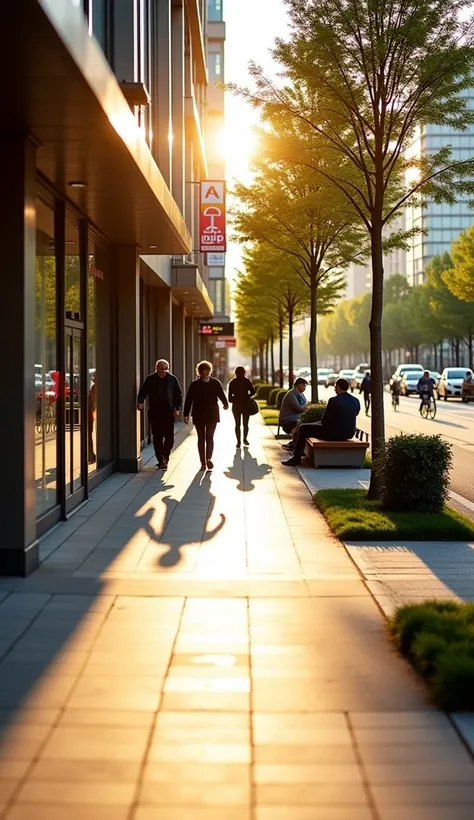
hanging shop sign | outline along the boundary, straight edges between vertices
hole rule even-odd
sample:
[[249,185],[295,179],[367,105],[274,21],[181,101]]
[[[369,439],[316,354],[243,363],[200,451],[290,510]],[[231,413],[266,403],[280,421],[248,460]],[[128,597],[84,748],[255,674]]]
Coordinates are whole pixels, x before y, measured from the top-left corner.
[[200,185],[200,252],[226,253],[226,215],[225,192],[225,181],[202,181]]
[[200,324],[199,331],[200,335],[224,337],[234,337],[234,323],[230,322],[218,323],[219,322],[209,323],[204,322]]
[[206,263],[208,267],[225,267],[225,253],[207,253],[207,259]]

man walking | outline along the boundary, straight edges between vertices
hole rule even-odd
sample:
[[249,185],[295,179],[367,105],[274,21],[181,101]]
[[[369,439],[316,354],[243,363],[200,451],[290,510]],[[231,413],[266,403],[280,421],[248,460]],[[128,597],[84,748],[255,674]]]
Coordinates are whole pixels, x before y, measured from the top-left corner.
[[148,375],[143,382],[138,395],[137,406],[141,412],[144,408],[144,401],[148,398],[148,417],[151,428],[158,469],[166,469],[171,451],[174,443],[174,421],[179,417],[182,404],[182,391],[178,379],[169,372],[169,363],[163,359],[156,361],[155,373]]
[[371,376],[370,371],[366,371],[362,382],[360,388],[359,393],[363,393],[364,397],[365,414],[368,415],[370,407],[371,397]]
[[300,465],[306,442],[309,437],[327,441],[343,441],[351,439],[354,435],[356,430],[356,418],[360,411],[360,403],[358,399],[348,393],[349,383],[345,378],[339,378],[335,385],[336,395],[329,400],[321,421],[313,423],[301,424],[299,428],[293,457],[281,463],[287,466],[296,466]]

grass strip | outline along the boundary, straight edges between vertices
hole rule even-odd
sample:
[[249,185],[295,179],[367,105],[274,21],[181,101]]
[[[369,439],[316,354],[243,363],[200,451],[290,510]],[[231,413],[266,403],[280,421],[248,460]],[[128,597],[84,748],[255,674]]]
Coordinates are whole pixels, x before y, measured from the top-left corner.
[[361,540],[373,541],[377,540],[452,541],[474,540],[474,527],[470,520],[447,505],[442,512],[435,514],[428,514],[405,512],[393,512],[382,509],[381,502],[368,500],[364,490],[346,489],[325,489],[316,493],[314,497],[316,506],[323,514],[334,534],[342,540]]

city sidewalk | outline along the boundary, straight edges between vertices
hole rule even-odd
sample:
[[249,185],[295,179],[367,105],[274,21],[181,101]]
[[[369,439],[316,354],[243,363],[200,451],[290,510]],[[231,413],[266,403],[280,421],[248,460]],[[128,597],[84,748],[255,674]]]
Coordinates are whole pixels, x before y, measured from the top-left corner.
[[27,580],[3,580],[0,585],[0,724],[0,820],[299,820],[465,820],[474,816],[474,769],[471,758],[448,718],[431,707],[423,687],[389,645],[381,612],[343,546],[330,535],[297,471],[281,467],[281,446],[257,419],[253,424],[249,451],[235,452],[231,417],[222,413],[212,474],[200,474],[195,435],[182,428],[166,475],[155,471],[151,448],[145,453],[146,467],[138,476],[115,475],[93,493],[91,501],[42,541],[43,566]]

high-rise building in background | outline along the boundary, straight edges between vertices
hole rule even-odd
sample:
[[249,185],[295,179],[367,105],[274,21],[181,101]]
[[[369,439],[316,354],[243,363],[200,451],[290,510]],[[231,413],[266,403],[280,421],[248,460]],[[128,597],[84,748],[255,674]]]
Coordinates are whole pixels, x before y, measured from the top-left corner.
[[[459,200],[453,205],[442,203],[438,204],[431,202],[424,209],[412,207],[408,208],[406,214],[406,228],[417,227],[428,231],[417,235],[411,240],[410,249],[407,254],[407,278],[411,285],[423,284],[427,264],[435,256],[451,250],[451,242],[458,237],[459,233],[474,223],[474,214],[469,208],[468,201]],[[419,130],[409,152],[410,155],[421,156],[451,144],[454,161],[469,159],[474,153],[474,126],[470,126],[465,133],[451,130],[446,126],[428,125]],[[470,109],[474,106],[474,93],[472,89],[462,93],[467,97]]]
[[2,7],[2,47],[0,60],[5,78],[0,126],[2,183],[0,228],[3,239],[3,270],[0,313],[0,342],[8,375],[9,400],[3,402],[4,462],[9,468],[2,492],[1,574],[26,574],[38,565],[38,536],[87,498],[89,491],[114,470],[133,472],[141,469],[141,446],[149,441],[148,419],[136,409],[137,386],[159,357],[167,358],[184,388],[194,376],[195,361],[210,354],[209,342],[199,335],[199,322],[225,313],[224,266],[210,273],[205,256],[198,251],[199,180],[225,175],[217,160],[214,128],[223,128],[223,95],[213,83],[222,76],[224,33],[221,0],[208,0],[199,0],[17,0]]

